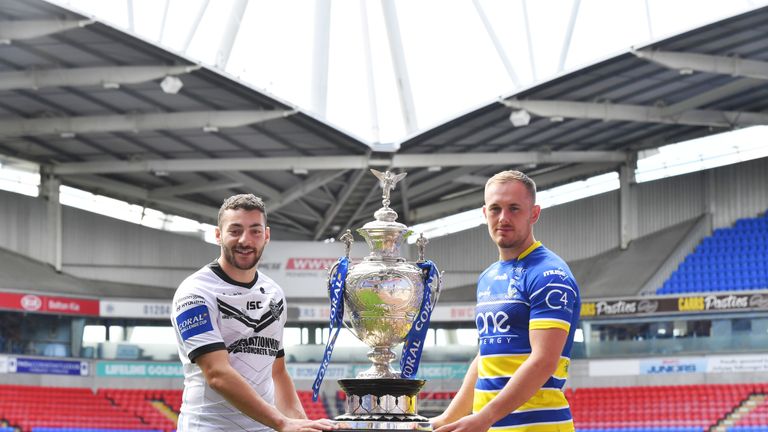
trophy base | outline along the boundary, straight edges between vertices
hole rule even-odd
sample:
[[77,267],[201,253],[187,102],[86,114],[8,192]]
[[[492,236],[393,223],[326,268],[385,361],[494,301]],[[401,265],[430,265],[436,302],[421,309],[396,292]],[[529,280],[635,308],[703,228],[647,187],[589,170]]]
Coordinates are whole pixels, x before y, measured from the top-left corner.
[[343,430],[379,431],[394,430],[415,430],[428,431],[432,430],[427,418],[417,413],[417,401],[419,390],[426,384],[426,380],[390,378],[377,378],[373,379],[344,379],[337,381],[347,396],[345,413],[335,418]]
[[352,422],[360,421],[365,422],[375,422],[398,423],[419,423],[428,422],[428,418],[418,415],[393,415],[385,414],[363,415],[345,415],[339,415],[333,419],[337,421]]
[[429,432],[433,431],[430,423],[426,422],[397,422],[375,421],[337,421],[335,422],[338,426],[337,432],[360,432],[375,431],[379,432],[392,431],[422,431]]

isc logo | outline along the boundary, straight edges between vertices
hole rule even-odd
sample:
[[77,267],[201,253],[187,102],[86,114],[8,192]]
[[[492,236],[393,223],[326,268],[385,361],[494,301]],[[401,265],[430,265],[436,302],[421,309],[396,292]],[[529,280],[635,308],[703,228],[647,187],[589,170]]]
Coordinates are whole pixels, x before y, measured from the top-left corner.
[[480,313],[476,315],[476,323],[479,335],[482,336],[488,334],[498,334],[502,332],[506,332],[510,330],[510,326],[506,324],[510,317],[504,311],[499,311],[497,312],[490,312]]

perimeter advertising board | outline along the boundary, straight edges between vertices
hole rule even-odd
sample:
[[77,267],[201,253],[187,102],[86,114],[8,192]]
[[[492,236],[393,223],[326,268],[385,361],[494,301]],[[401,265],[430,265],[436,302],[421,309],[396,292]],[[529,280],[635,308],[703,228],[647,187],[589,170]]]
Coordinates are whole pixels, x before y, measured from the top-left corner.
[[620,317],[690,314],[722,312],[737,312],[768,311],[768,291],[753,291],[728,294],[696,295],[692,296],[642,297],[584,301],[581,310],[581,320]]
[[166,302],[153,301],[147,300],[124,301],[120,300],[100,300],[100,316],[107,317],[140,318],[169,320],[171,315],[171,304],[170,300]]
[[70,315],[74,315],[99,316],[99,301],[94,299],[89,299],[21,293],[13,292],[0,292],[0,309],[39,313]]
[[45,359],[37,358],[8,356],[4,359],[2,368],[6,373],[29,374],[66,375],[89,376],[89,362],[85,361],[71,360]]
[[[266,249],[258,268],[279,284],[284,290],[289,299],[293,297],[316,298],[328,299],[327,280],[328,271],[346,251],[343,243],[303,242],[283,241],[271,243]],[[350,253],[353,262],[358,261],[367,256],[370,252],[366,244],[357,236],[356,240],[352,247]]]

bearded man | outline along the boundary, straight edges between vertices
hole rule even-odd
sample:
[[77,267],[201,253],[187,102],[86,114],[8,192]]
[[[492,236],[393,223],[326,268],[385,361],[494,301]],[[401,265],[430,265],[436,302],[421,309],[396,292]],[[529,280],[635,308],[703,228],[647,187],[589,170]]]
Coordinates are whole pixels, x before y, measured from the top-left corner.
[[286,369],[283,345],[283,331],[286,320],[286,305],[284,292],[274,281],[256,268],[270,237],[265,206],[261,199],[251,194],[234,195],[225,200],[219,211],[215,235],[221,250],[219,258],[191,275],[182,282],[174,295],[171,320],[175,329],[180,357],[185,375],[182,405],[177,427],[178,432],[243,431],[255,432],[270,431],[318,431],[336,429],[335,424],[328,420],[308,420],[296,392],[293,382]]

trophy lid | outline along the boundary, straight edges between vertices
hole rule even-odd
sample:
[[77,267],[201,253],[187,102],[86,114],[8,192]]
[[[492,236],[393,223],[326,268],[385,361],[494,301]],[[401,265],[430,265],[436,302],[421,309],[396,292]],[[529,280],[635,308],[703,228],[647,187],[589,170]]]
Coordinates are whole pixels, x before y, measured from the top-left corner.
[[371,256],[382,257],[399,258],[399,250],[402,243],[412,232],[407,226],[396,221],[398,216],[397,212],[390,208],[390,194],[397,183],[405,177],[407,173],[394,174],[390,171],[382,172],[372,169],[372,173],[380,180],[380,185],[383,189],[382,200],[382,207],[374,213],[375,220],[367,223],[356,231],[366,240],[371,251]]

